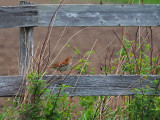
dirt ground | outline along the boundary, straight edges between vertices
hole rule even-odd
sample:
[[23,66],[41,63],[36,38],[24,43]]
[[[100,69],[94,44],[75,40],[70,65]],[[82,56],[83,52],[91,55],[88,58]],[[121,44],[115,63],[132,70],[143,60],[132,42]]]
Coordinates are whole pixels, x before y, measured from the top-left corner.
[[[96,40],[98,40],[94,48],[97,54],[98,53],[102,60],[102,62],[104,58],[106,53],[106,49],[105,49],[108,45],[112,46],[111,49],[115,47],[117,51],[120,47],[120,43],[112,32],[107,31],[110,30],[114,30],[118,34],[121,39],[122,37],[122,27],[90,27],[76,35],[73,39],[69,42],[71,46],[76,47],[82,52],[83,56],[87,51],[91,50],[92,47]],[[1,76],[6,75],[17,75],[19,74],[18,70],[19,54],[19,29],[17,28],[11,28],[9,29],[0,29],[0,74]],[[71,37],[73,35],[80,30],[84,28],[85,27],[67,27],[65,31],[64,35],[61,40],[53,54],[52,53],[51,59],[55,59],[54,58],[58,53],[64,45]],[[40,48],[45,38],[47,30],[47,28],[35,28],[34,34],[34,38],[35,52],[38,46]],[[53,27],[52,33],[50,37],[51,43],[51,50],[53,50],[55,45],[59,39],[64,29],[64,27]],[[160,39],[159,41],[160,33],[159,35],[160,30],[159,27],[155,27],[154,29],[153,27],[153,36],[154,48],[158,50],[160,53]],[[102,73],[99,69],[100,63],[98,58],[94,53],[90,58],[91,64],[95,69],[95,73],[98,74],[102,74]],[[65,47],[59,55],[55,62],[61,59],[64,59],[65,57],[70,55],[73,56],[74,54],[73,50],[71,48]],[[19,0],[0,0],[0,6],[8,6],[17,5],[19,4]],[[31,0],[29,1],[38,4],[50,4],[54,2],[54,0],[50,1],[50,0]],[[129,27],[128,30],[128,34],[130,34],[132,39],[135,39],[136,27]],[[0,98],[0,107],[1,107],[5,104],[4,101],[7,98]],[[68,2],[69,3],[80,3],[78,0],[75,2],[76,1]],[[48,74],[52,74],[52,70],[48,70]],[[117,57],[114,54],[113,58]],[[78,58],[77,57],[74,61],[78,60]],[[143,28],[141,28],[142,30],[143,32]]]

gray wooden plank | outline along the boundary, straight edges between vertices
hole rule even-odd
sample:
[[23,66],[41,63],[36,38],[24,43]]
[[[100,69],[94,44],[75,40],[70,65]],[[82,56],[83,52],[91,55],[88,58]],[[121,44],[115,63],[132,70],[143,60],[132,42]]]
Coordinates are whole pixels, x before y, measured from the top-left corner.
[[15,95],[19,88],[22,83],[22,76],[0,76],[0,97],[4,97],[2,96],[6,97],[10,97],[14,95]]
[[[31,63],[31,59],[33,56],[33,42],[34,44],[33,36],[34,38],[33,33],[34,30],[33,27],[20,27],[20,35],[19,39],[20,45],[20,49],[19,53],[20,51],[19,58],[19,71],[20,75],[26,75],[28,72],[29,66],[30,61]],[[29,5],[33,3],[22,1],[20,1],[20,6]]]
[[[55,21],[52,25],[55,26],[156,26],[160,25],[160,5],[146,5],[148,4],[142,5],[113,5],[109,4],[99,5],[91,5],[85,4],[81,5],[77,5],[73,4],[75,5],[65,5],[61,6],[59,10],[57,11],[57,15]],[[38,5],[39,19],[39,26],[48,26],[50,21],[51,17],[58,5]]]
[[[132,5],[113,5],[109,4],[99,5],[91,5],[85,4],[77,5],[73,4],[75,5],[63,5],[58,9],[56,17],[54,22],[51,26],[159,26],[160,24],[160,5],[158,4]],[[18,27],[37,26],[48,26],[52,16],[58,6],[59,5],[49,5],[41,4],[43,5],[38,5],[12,7],[0,7],[0,28],[13,27]]]
[[33,56],[33,52],[34,48],[33,50],[34,45],[33,42],[34,44],[33,36],[34,38],[33,33],[33,27],[21,27],[20,30],[20,34],[19,41],[20,45],[19,52],[19,71],[20,75],[24,75],[28,73],[29,65],[30,61],[31,63],[31,59]]
[[26,27],[33,26],[37,26],[38,24],[38,13],[37,6],[33,5],[29,5],[31,6],[14,6],[16,7],[10,6],[1,6],[0,9],[0,28],[6,28],[19,27],[23,27],[28,26]]
[[[142,85],[144,87],[147,85],[154,87],[154,86],[150,84],[149,80],[159,79],[159,76],[149,76],[147,81],[144,78],[144,76],[139,76],[129,75],[131,76],[123,75],[111,75],[107,76],[103,75],[87,75],[81,76],[79,77],[78,75],[64,76],[46,75],[48,76],[44,76],[43,80],[44,79],[48,81],[53,81],[53,82],[50,87],[54,93],[57,92],[57,88],[60,88],[57,86],[61,85],[63,80],[65,81],[62,83],[67,85],[72,86],[66,89],[66,92],[68,96],[108,96],[127,95],[133,95],[134,93],[130,91],[134,88],[138,88]],[[22,76],[0,76],[0,97],[5,96],[13,96],[18,90],[22,82]],[[74,89],[75,83],[76,85],[76,87]],[[142,82],[142,83],[140,82],[141,80]],[[77,80],[78,78],[78,82]]]

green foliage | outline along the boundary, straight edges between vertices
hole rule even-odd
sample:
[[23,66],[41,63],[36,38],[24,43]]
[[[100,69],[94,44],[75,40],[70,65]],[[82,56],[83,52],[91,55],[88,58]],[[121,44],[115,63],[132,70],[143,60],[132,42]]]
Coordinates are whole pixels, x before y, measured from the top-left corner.
[[74,66],[74,69],[79,73],[83,74],[83,75],[87,73],[89,71],[90,74],[94,74],[95,68],[91,68],[90,72],[88,68],[90,64],[90,63],[88,59],[94,52],[95,54],[95,51],[87,51],[84,55],[84,56],[85,57],[81,57],[82,55],[82,53],[77,47],[73,47],[69,44],[67,44],[67,47],[71,47],[74,52],[74,54],[77,56],[79,56],[82,58],[80,60],[79,58],[78,64]]
[[[74,68],[78,73],[85,74],[87,73],[89,65],[90,65],[90,61],[89,63],[88,58],[89,58],[91,54],[95,53],[95,51],[87,51],[84,56],[83,58],[79,59],[78,64],[74,66]],[[82,53],[78,48],[74,47],[73,47],[69,44],[67,44],[67,47],[72,47],[72,48],[74,52],[77,56],[81,56],[81,52]],[[92,68],[91,69],[90,73],[93,74],[94,74],[94,70],[96,69]]]
[[84,107],[84,111],[82,113],[81,111],[81,116],[79,120],[94,120],[95,118],[95,112],[96,114],[95,107],[95,101],[97,101],[97,97],[85,96],[87,97],[80,97],[80,102],[79,103],[82,107],[83,109]]
[[94,73],[95,69],[96,68],[91,68],[90,74],[95,74],[95,71]]
[[[118,63],[120,60],[122,64],[121,65],[120,71],[119,73],[123,74],[136,75],[134,74],[145,75],[146,77],[146,81],[148,81],[147,78],[148,75],[153,73],[155,74],[160,72],[159,65],[157,65],[159,58],[154,56],[151,56],[147,53],[151,52],[151,47],[149,43],[143,38],[141,42],[140,43],[135,41],[127,40],[124,36],[123,39],[123,43],[122,47],[118,53],[117,51],[117,55],[119,55],[119,58],[114,61],[114,64]],[[121,111],[119,111],[119,115],[124,119],[129,119],[138,120],[142,119],[147,120],[155,120],[160,118],[160,112],[159,108],[160,100],[159,102],[160,96],[159,96],[156,94],[160,92],[159,86],[160,82],[160,80],[153,80],[155,81],[150,81],[151,83],[154,87],[152,88],[149,86],[137,88],[133,91],[135,94],[130,104],[126,102],[126,104],[124,108],[122,106]],[[119,107],[117,110],[120,110]],[[115,110],[114,114],[116,112]],[[141,80],[140,83],[141,85]]]
[[[160,86],[160,80],[154,80],[149,82],[155,87],[146,86],[134,89],[132,92],[135,93],[134,97],[128,102],[123,105],[122,104],[115,109],[109,105],[111,101],[110,101],[109,97],[105,96],[96,97],[92,96],[83,97],[79,97],[80,99],[79,103],[82,109],[75,113],[76,106],[71,104],[67,98],[67,94],[64,92],[66,88],[70,87],[63,84],[59,87],[59,93],[53,94],[51,89],[47,89],[49,84],[45,82],[42,78],[42,74],[37,74],[35,71],[27,75],[26,80],[30,83],[26,87],[26,91],[28,92],[30,99],[27,101],[23,102],[21,97],[16,97],[12,100],[7,101],[13,106],[9,107],[4,107],[3,111],[0,115],[0,119],[17,119],[21,118],[27,120],[71,120],[75,117],[78,120],[96,120],[100,119],[109,120],[121,119],[128,120],[158,120],[160,117],[160,96],[156,95],[160,92],[159,84]],[[125,74],[134,75],[136,74],[141,75],[145,75],[146,82],[149,74],[156,74],[160,73],[160,66],[156,63],[159,63],[159,57],[154,56],[153,55],[151,59],[150,52],[152,47],[144,38],[139,43],[133,40],[129,40],[123,36],[123,44],[121,49],[116,53],[119,57],[112,62],[112,60],[108,65],[107,63],[103,69],[104,74],[110,74],[115,72],[116,65],[122,65],[118,68],[119,70],[119,74]],[[72,47],[76,55],[81,57],[78,61],[78,65],[75,65],[74,69],[79,73],[84,74],[88,72],[91,74],[95,74],[95,68],[91,68],[89,72],[89,66],[91,62],[88,59],[91,55],[95,53],[95,51],[88,51],[82,56],[82,52],[75,47]],[[67,48],[72,46],[69,44],[67,44]],[[141,85],[142,80],[139,84]]]
[[[158,90],[160,93],[160,90],[157,85],[159,85],[160,81],[160,80],[155,80],[151,82],[154,86],[155,89],[148,87],[150,86],[143,87],[139,89],[135,89],[134,91],[138,94],[134,95],[134,99],[132,100],[131,104],[128,104],[127,107],[126,112],[128,116],[128,119],[133,119],[140,120],[138,119],[151,120],[158,120],[160,117],[160,96],[156,95]],[[142,94],[141,96],[139,93],[140,91]],[[149,95],[147,94],[150,93]]]
[[80,55],[81,52],[75,47],[73,49],[75,54]]
[[103,73],[107,75],[107,74],[111,74],[111,71],[112,73],[115,69],[115,67],[111,65],[112,66],[107,66],[103,68]]
[[86,73],[88,69],[88,65],[89,67],[90,62],[87,61],[89,60],[86,60],[82,58],[82,59],[79,60],[79,64],[74,67],[77,72],[78,70],[78,73],[85,74],[86,74]]
[[[134,42],[136,41],[132,41],[125,39],[127,38],[123,38],[124,44],[123,42],[124,47],[118,52],[115,54],[121,56],[113,62],[116,63],[119,61],[122,61],[123,63],[122,67],[121,68],[121,73],[123,74],[125,74],[123,73],[132,75],[135,74],[143,75],[152,74],[153,72],[153,66],[156,66],[155,70],[157,74],[158,73],[160,69],[159,70],[159,66],[156,65],[156,61],[157,62],[159,58],[158,57],[154,57],[150,58],[150,55],[149,57],[148,52],[150,52],[150,48],[151,48],[150,44],[146,42],[146,41],[144,38],[141,44],[137,43]],[[137,49],[135,49],[136,46]],[[126,52],[129,51],[131,52]],[[151,65],[152,62],[152,67]],[[133,47],[134,45],[135,47]]]
[[[154,87],[152,88],[149,86],[137,88],[133,91],[135,93],[134,98],[131,99],[130,102],[125,102],[125,105],[118,106],[113,112],[113,108],[109,107],[103,108],[104,105],[105,107],[105,102],[106,97],[99,97],[102,99],[98,99],[90,96],[91,97],[81,97],[80,100],[80,104],[83,108],[84,110],[79,112],[80,116],[79,120],[87,120],[100,119],[100,117],[104,119],[112,120],[117,119],[133,119],[140,120],[138,119],[151,120],[155,120],[160,118],[160,97],[156,94],[160,92],[159,86],[160,82],[159,80],[153,80],[155,81],[150,81],[151,83]],[[114,71],[116,66],[116,65],[121,64],[121,66],[119,69],[119,73],[122,74],[126,74],[133,75],[137,74],[141,75],[145,75],[147,81],[147,76],[150,74],[156,74],[160,72],[160,66],[156,64],[158,63],[159,57],[154,56],[150,56],[151,47],[152,47],[149,42],[148,43],[144,37],[140,42],[137,42],[133,40],[128,40],[127,38],[123,37],[123,44],[121,49],[115,54],[119,56],[119,57],[109,64],[106,64],[106,65],[103,69],[104,74],[110,74],[116,72]],[[86,72],[90,63],[85,59],[83,58],[79,60],[80,64],[75,67],[75,68],[80,74],[81,69],[82,71],[82,74],[86,74]],[[93,53],[94,53],[94,51],[90,51],[85,54],[87,56]],[[84,71],[82,70],[83,66],[81,63],[87,63],[85,68],[84,66]],[[81,52],[76,49],[75,48],[75,53],[79,53],[79,56]],[[94,74],[95,73],[91,71],[93,70],[94,72],[94,68],[89,72]]]
[[90,51],[86,52],[85,56],[89,56],[95,52],[96,51]]
[[70,47],[70,44],[67,44],[67,47]]
[[32,72],[31,74],[27,74],[29,75],[25,78],[32,84],[29,84],[26,89],[28,90],[28,94],[32,95],[31,96],[28,102],[28,103],[23,102],[20,104],[18,104],[19,100],[21,99],[20,97],[16,97],[14,101],[11,102],[12,106],[13,107],[6,107],[3,109],[3,113],[0,116],[1,119],[7,118],[8,119],[19,119],[21,118],[27,120],[51,120],[59,120],[71,118],[71,113],[73,112],[73,108],[75,108],[75,106],[69,106],[70,103],[68,102],[66,93],[64,92],[63,92],[68,86],[67,86],[63,84],[62,85],[59,89],[59,94],[55,93],[54,95],[50,89],[46,89],[49,84],[45,83],[45,80],[42,79],[42,75],[37,74],[36,72]]

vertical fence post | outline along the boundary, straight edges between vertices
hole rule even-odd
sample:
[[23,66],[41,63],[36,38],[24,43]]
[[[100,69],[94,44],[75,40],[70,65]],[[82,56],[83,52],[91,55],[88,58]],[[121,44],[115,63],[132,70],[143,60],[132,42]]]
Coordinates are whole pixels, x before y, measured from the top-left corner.
[[[33,48],[34,50],[33,45],[33,27],[21,27],[20,30],[20,39],[19,37],[20,43],[20,49],[19,53],[20,51],[19,62],[19,73],[20,75],[24,75],[28,72],[30,59],[33,55]],[[20,6],[23,5],[29,5],[33,3],[22,1],[20,1]]]

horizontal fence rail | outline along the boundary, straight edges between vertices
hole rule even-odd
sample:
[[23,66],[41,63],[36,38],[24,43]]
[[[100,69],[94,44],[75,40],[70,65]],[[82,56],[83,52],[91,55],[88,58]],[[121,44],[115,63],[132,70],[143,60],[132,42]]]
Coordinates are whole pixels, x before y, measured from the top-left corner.
[[[50,87],[54,93],[58,92],[58,86],[62,84],[62,83],[67,85],[69,86],[71,86],[66,89],[67,96],[109,96],[128,95],[132,95],[135,93],[131,91],[134,89],[132,88],[137,88],[144,87],[147,85],[153,87],[155,87],[148,81],[152,81],[156,79],[158,80],[159,78],[159,76],[153,75],[155,76],[152,75],[146,78],[145,76],[141,76],[129,75],[131,76],[123,75],[111,75],[107,76],[103,75],[94,75],[74,76],[62,76],[48,75],[43,77],[44,80],[51,81],[53,82]],[[4,96],[6,97],[10,97],[16,95],[17,91],[18,91],[20,86],[22,83],[22,76],[0,76],[0,97]]]
[[33,6],[34,5],[30,6],[25,6],[9,7],[4,7],[6,6],[0,7],[0,28],[6,28],[19,27],[23,27],[28,26],[26,27],[33,26],[38,26],[38,11],[37,6]]
[[[143,5],[63,5],[59,8],[51,26],[160,26],[160,5],[148,5]],[[46,75],[43,79],[47,81],[52,81],[53,83],[49,86],[54,93],[58,92],[58,89],[62,83],[72,87],[66,88],[66,92],[68,96],[108,96],[127,95],[131,95],[136,94],[132,91],[134,87],[135,88],[145,87],[146,85],[154,87],[149,81],[153,81],[155,79],[160,79],[159,76],[149,76],[146,80],[145,76],[139,76],[111,75],[107,76],[103,75],[94,75],[76,76],[69,75],[68,77],[64,76]],[[40,26],[44,27],[49,25],[51,18],[59,5],[42,5],[24,4],[16,7],[10,6],[11,7],[3,6],[0,7],[0,28],[5,28],[20,27],[20,74],[23,75],[27,69],[30,58],[30,56],[33,56],[33,27]],[[24,76],[0,76],[0,97],[11,97],[16,95],[22,83]]]
[[[160,24],[160,5],[155,4],[149,5],[150,4],[140,5],[112,5],[108,4],[100,5],[86,5],[82,4],[84,5],[63,5],[58,9],[57,14],[53,23],[51,26],[159,26]],[[55,11],[57,9],[58,5],[46,5],[42,4],[44,5],[32,5],[12,7],[0,7],[0,28],[22,27],[37,26],[48,26],[51,19],[51,17]]]

